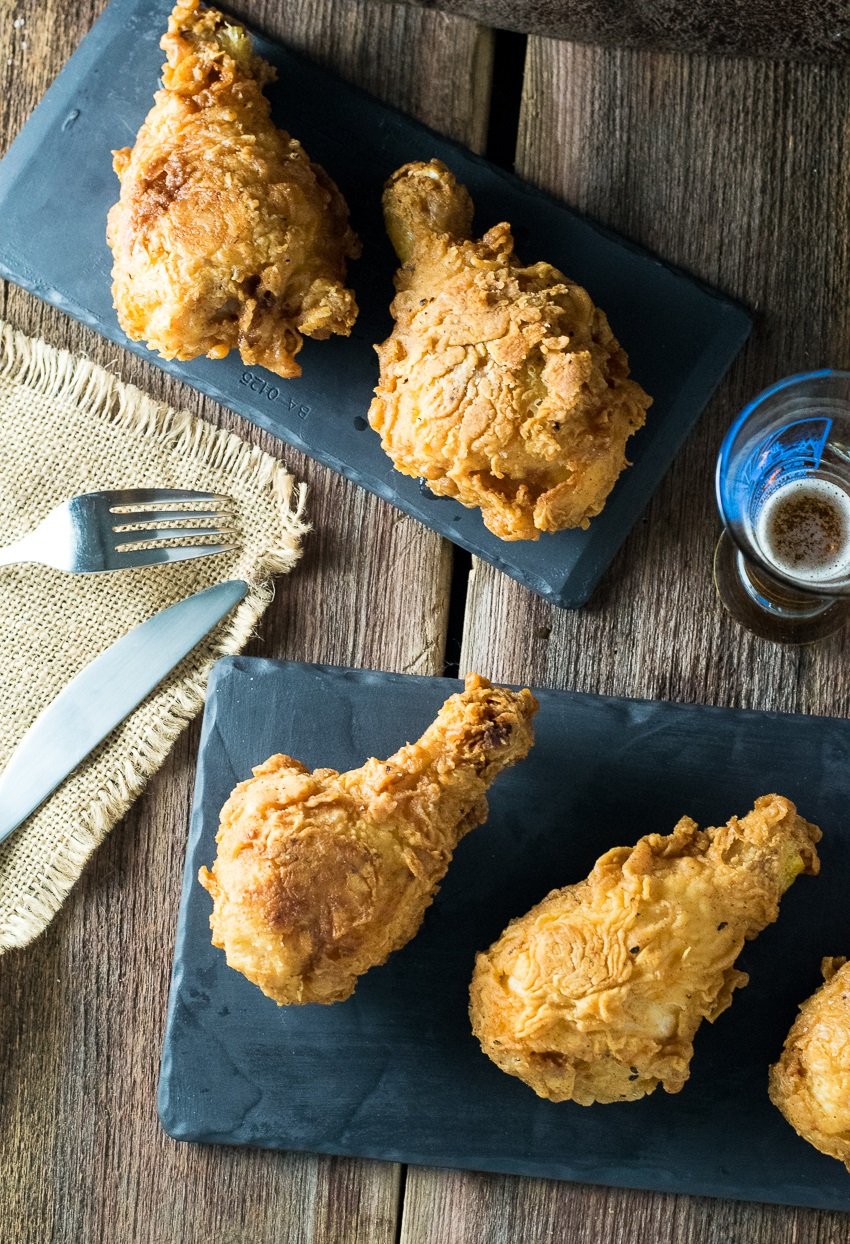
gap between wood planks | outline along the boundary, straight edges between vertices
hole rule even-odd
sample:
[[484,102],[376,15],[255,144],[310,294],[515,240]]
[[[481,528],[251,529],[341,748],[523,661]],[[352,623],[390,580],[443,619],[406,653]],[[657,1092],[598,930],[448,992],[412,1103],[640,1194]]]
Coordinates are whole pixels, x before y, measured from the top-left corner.
[[[498,166],[513,172],[520,116],[527,43],[526,35],[496,29],[494,36],[489,116],[484,156]],[[471,553],[454,545],[444,662],[444,674],[448,677],[458,677],[469,579],[472,567]],[[402,1244],[407,1173],[407,1165],[402,1165],[400,1169],[396,1221],[395,1244]]]
[[[514,170],[527,45],[527,35],[496,29],[493,33],[493,52],[489,116],[484,155],[492,163],[509,171]],[[458,677],[470,573],[472,568],[472,555],[456,545],[453,552],[443,674],[448,677]],[[402,1177],[401,1197],[403,1202],[404,1173]]]

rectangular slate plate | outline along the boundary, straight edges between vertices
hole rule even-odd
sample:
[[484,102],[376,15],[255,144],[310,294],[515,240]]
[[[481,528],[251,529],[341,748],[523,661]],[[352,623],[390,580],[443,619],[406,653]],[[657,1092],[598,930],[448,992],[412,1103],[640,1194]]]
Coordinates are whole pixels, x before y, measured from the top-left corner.
[[[850,1210],[850,1174],[799,1139],[766,1097],[767,1067],[778,1054],[799,1002],[816,987],[821,956],[848,953],[847,878],[850,874],[848,807],[850,722],[543,691],[529,759],[501,776],[491,791],[489,821],[462,840],[448,875],[415,940],[360,980],[352,999],[337,1005],[279,1008],[226,963],[209,942],[210,899],[196,881],[198,867],[213,861],[219,809],[233,786],[269,755],[281,750],[315,766],[348,769],[417,737],[458,684],[449,681],[235,657],[218,662],[210,684],[180,913],[159,1093],[159,1117],[170,1136],[187,1140],[296,1149]],[[752,980],[714,1025],[702,1025],[689,1081],[676,1097],[660,1091],[640,1102],[587,1108],[539,1100],[524,1084],[501,1073],[481,1052],[469,1028],[467,991],[475,954],[553,887],[582,879],[602,852],[652,831],[668,832],[685,812],[710,825],[749,810],[756,796],[774,790],[786,794],[824,828],[821,877],[799,879],[784,899],[780,919],[747,948],[740,961]]]
[[[270,90],[276,121],[291,130],[342,187],[363,245],[363,257],[350,271],[362,312],[351,339],[305,343],[302,378],[286,382],[259,368],[246,369],[234,353],[225,361],[166,362],[123,337],[110,301],[110,255],[104,240],[106,214],[118,191],[109,149],[132,143],[157,88],[163,55],[158,46],[172,0],[113,0],[27,123],[0,167],[0,273],[384,498],[560,606],[583,605],[647,502],[748,333],[750,320],[739,307],[423,126],[372,99],[279,45],[258,37],[257,49],[278,68],[278,81]],[[365,418],[378,372],[373,344],[387,337],[395,258],[384,233],[379,203],[384,180],[401,163],[434,156],[443,159],[472,191],[480,230],[506,218],[514,223],[520,255],[528,262],[546,258],[585,286],[607,313],[631,360],[633,373],[655,399],[646,428],[633,439],[629,452],[634,463],[588,532],[566,532],[531,543],[505,544],[485,530],[477,511],[469,511],[395,472]]]

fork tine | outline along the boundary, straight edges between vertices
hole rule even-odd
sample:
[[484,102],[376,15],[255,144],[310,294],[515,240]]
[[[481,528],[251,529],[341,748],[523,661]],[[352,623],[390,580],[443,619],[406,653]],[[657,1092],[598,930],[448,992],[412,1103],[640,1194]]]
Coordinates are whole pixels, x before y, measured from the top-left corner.
[[136,488],[121,490],[108,490],[95,495],[104,499],[109,506],[127,506],[181,502],[201,502],[230,503],[232,499],[224,495],[192,490],[157,488]]
[[137,510],[118,513],[112,511],[113,531],[118,531],[121,527],[137,524],[149,524],[169,521],[233,519],[234,514],[232,510],[219,509],[187,510]]
[[123,550],[125,546],[132,546],[155,541],[172,541],[176,539],[194,539],[213,536],[233,536],[237,534],[233,529],[220,526],[208,526],[210,527],[151,529],[122,532],[114,532],[115,546],[118,550]]
[[171,548],[151,549],[114,553],[116,569],[162,564],[174,561],[179,561],[237,551],[237,545],[211,545],[191,547],[181,546]]

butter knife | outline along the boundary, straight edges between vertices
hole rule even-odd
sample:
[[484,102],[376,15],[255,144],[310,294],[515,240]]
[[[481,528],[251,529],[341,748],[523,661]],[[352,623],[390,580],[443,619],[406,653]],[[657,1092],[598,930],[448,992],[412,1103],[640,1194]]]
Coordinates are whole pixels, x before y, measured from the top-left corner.
[[121,721],[122,722],[196,645],[247,594],[248,584],[234,579],[195,594],[159,612],[124,635],[91,662],[54,698],[25,734],[0,775],[0,842],[13,832]]

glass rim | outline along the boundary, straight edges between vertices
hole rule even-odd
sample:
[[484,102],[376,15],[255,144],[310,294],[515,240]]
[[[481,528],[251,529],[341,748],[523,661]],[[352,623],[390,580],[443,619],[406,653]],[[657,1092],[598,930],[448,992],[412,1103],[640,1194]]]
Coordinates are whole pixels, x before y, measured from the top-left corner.
[[808,585],[802,589],[799,582],[787,576],[776,567],[763,558],[755,547],[745,547],[738,537],[735,526],[724,505],[722,478],[726,472],[732,444],[744,423],[764,401],[782,391],[804,382],[832,377],[850,379],[850,371],[833,368],[822,368],[781,378],[754,396],[739,413],[725,434],[718,455],[715,473],[716,500],[723,526],[744,558],[754,562],[779,583],[817,597],[838,597],[850,594],[850,583],[842,585],[823,584],[823,589]]
[[746,404],[736,417],[724,436],[718,457],[717,471],[719,475],[722,466],[726,465],[731,445],[744,423],[765,400],[788,388],[808,381],[833,377],[842,377],[850,380],[850,371],[839,369],[824,368],[802,373],[796,373],[780,379],[761,391]]

